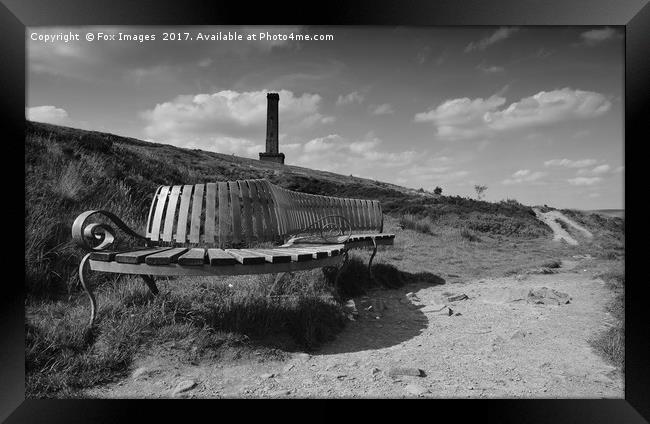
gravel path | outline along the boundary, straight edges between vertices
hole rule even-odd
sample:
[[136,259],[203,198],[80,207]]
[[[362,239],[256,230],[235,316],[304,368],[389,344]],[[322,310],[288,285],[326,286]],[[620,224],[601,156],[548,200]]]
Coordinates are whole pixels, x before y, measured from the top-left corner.
[[589,238],[593,237],[592,233],[588,230],[558,211],[554,210],[544,213],[534,207],[533,209],[538,218],[548,225],[554,231],[554,240],[558,241],[563,240],[572,245],[579,245],[578,241],[567,232],[556,220],[560,220],[582,233],[585,237]]
[[[111,398],[206,397],[421,397],[448,398],[624,398],[624,386],[622,374],[596,354],[588,344],[589,339],[615,321],[604,309],[613,295],[601,280],[595,280],[574,261],[565,261],[559,273],[525,275],[434,286],[414,285],[398,290],[378,290],[354,300],[359,314],[335,340],[313,354],[295,353],[286,361],[243,361],[233,364],[206,362],[195,365],[180,364],[176,361],[151,357],[140,359],[135,365],[136,372],[125,380],[88,391],[87,396]],[[557,305],[530,303],[527,299],[528,290],[544,287],[566,293],[571,297],[570,303]],[[459,300],[447,302],[448,295],[457,295]]]

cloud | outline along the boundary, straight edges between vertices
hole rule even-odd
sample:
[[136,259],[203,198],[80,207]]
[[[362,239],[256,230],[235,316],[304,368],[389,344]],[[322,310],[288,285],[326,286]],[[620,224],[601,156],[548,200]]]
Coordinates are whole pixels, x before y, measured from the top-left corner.
[[350,104],[355,102],[360,104],[365,100],[364,96],[356,91],[354,91],[344,96],[340,94],[336,102],[336,105],[340,106]]
[[478,65],[477,64],[477,69],[487,74],[491,74],[503,72],[505,70],[504,68],[499,66],[493,65],[490,66],[486,65],[483,62]]
[[619,31],[609,27],[598,29],[589,30],[580,34],[582,42],[588,46],[594,46],[603,42],[607,40],[614,39],[618,39],[622,38],[622,34]]
[[600,116],[610,109],[612,103],[599,93],[568,88],[547,91],[542,91],[532,96],[523,98],[505,108],[506,99],[497,93],[487,99],[479,98],[475,99],[461,98],[447,100],[435,108],[415,114],[414,122],[432,122],[436,128],[438,136],[450,139],[469,138],[477,136],[487,136],[497,132],[546,125],[574,119],[585,119]]
[[476,42],[470,42],[466,47],[464,51],[467,53],[476,50],[484,50],[488,47],[498,42],[506,39],[519,30],[518,28],[510,27],[512,28],[502,27],[497,30],[489,36],[482,39]]
[[419,64],[424,64],[427,60],[429,57],[431,53],[431,48],[428,46],[424,46],[417,54],[417,55],[416,59]]
[[606,164],[602,164],[602,165],[597,166],[592,169],[588,169],[582,168],[577,171],[577,175],[596,175],[603,174],[609,172],[611,168],[610,165]]
[[398,168],[407,166],[419,157],[415,151],[388,152],[382,149],[383,141],[369,132],[363,139],[349,139],[338,134],[330,134],[326,136],[314,138],[303,144],[301,148],[296,148],[291,164],[333,172],[348,173],[354,169],[356,174],[368,177],[375,173],[378,167],[384,167]]
[[370,106],[371,112],[372,114],[377,115],[393,114],[394,112],[391,105],[387,103],[383,103],[385,104],[376,105],[372,105]]
[[570,184],[578,186],[586,186],[593,185],[601,181],[603,179],[600,177],[578,177],[570,179],[567,180]]
[[48,123],[58,125],[70,125],[71,123],[68,113],[65,109],[60,108],[50,105],[44,105],[46,106],[29,107],[25,109],[26,119],[32,121],[37,122]]
[[[183,147],[191,147],[226,153],[247,153],[246,156],[256,156],[257,144],[249,140],[254,139],[263,139],[265,134],[267,106],[266,91],[242,92],[227,90],[209,94],[181,95],[170,101],[158,104],[154,108],[141,113],[141,117],[146,123],[144,130],[146,136],[157,141],[165,142]],[[281,119],[283,130],[290,133],[300,129],[308,128],[320,123],[332,122],[329,118],[319,112],[321,97],[316,94],[305,93],[299,96],[287,90],[280,90],[279,112]]]
[[479,98],[475,99],[463,98],[452,99],[444,102],[437,107],[426,112],[417,113],[414,118],[414,122],[431,122],[437,127],[437,134],[442,137],[451,138],[467,138],[475,136],[485,132],[486,126],[483,118],[486,113],[497,108],[505,103],[505,99],[498,96],[492,96],[487,99]]
[[598,160],[592,159],[586,159],[572,160],[564,158],[565,159],[555,159],[549,160],[544,162],[544,166],[561,166],[569,168],[582,168],[591,166],[596,164]]
[[511,177],[503,180],[501,184],[508,185],[525,183],[529,182],[530,183],[535,182],[539,180],[543,177],[548,173],[539,171],[533,172],[527,169],[517,170]]

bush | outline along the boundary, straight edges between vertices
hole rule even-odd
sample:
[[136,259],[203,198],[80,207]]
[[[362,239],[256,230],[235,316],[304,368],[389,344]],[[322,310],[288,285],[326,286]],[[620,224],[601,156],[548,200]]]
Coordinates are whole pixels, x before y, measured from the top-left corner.
[[418,218],[413,215],[402,215],[399,220],[399,226],[404,229],[410,229],[425,234],[433,234],[432,227],[430,220],[423,218]]
[[471,242],[479,242],[482,240],[470,230],[466,228],[461,228],[460,230],[460,234],[462,238],[467,240]]

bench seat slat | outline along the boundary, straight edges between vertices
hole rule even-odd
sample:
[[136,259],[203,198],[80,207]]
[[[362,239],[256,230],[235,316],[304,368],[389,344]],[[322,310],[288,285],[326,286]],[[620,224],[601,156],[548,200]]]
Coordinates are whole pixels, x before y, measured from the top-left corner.
[[291,262],[292,258],[291,255],[284,251],[286,249],[241,249],[240,251],[264,255],[266,262],[273,263],[282,263]]
[[290,248],[282,248],[281,250],[285,252],[285,254],[287,254],[291,256],[291,261],[296,262],[300,262],[310,260],[314,259],[313,258],[313,254],[305,252],[303,252]]
[[328,252],[324,250],[320,250],[316,248],[290,248],[291,251],[294,251],[300,253],[304,253],[312,255],[313,260],[314,259],[319,259],[330,256]]
[[135,264],[144,262],[145,257],[149,255],[161,252],[167,250],[171,249],[169,246],[164,248],[142,249],[133,251],[118,253],[120,254],[115,255],[115,261],[119,263],[135,263]]
[[151,265],[165,265],[171,263],[175,263],[180,256],[188,250],[187,248],[174,248],[172,249],[152,254],[145,257],[145,263]]
[[234,256],[236,260],[240,263],[245,265],[252,264],[258,264],[263,263],[267,260],[264,255],[257,253],[248,252],[243,250],[237,249],[225,249],[225,251]]
[[207,249],[207,253],[210,265],[214,266],[229,265],[233,265],[238,263],[235,257],[227,252],[221,249],[213,248]]
[[203,265],[205,262],[205,257],[206,253],[205,249],[201,248],[192,248],[178,258],[178,265],[188,265],[190,266],[195,265]]

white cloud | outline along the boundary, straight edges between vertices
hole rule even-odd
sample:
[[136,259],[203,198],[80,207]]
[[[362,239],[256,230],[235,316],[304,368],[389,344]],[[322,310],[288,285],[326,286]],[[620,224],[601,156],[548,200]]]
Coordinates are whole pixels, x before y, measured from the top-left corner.
[[600,177],[578,177],[570,179],[567,180],[570,184],[578,186],[586,186],[593,185],[601,181],[603,179]]
[[336,102],[336,105],[340,106],[350,104],[355,102],[361,104],[364,100],[364,96],[356,91],[355,91],[345,95],[339,95],[339,96]]
[[503,72],[505,70],[503,67],[494,65],[487,65],[483,63],[479,63],[481,64],[477,65],[477,69],[485,73],[490,74]]
[[598,162],[594,159],[586,159],[572,160],[564,158],[565,159],[555,159],[549,160],[544,162],[544,166],[561,166],[569,168],[582,168],[594,165]]
[[464,51],[466,52],[470,52],[474,50],[484,50],[488,47],[498,42],[506,39],[519,30],[516,28],[512,28],[502,27],[497,30],[489,36],[482,39],[476,42],[470,42],[466,47]]
[[504,104],[506,100],[502,97],[496,96],[492,96],[487,99],[479,98],[475,99],[463,98],[452,99],[444,102],[437,107],[426,112],[417,113],[414,118],[414,122],[432,122],[437,128],[437,134],[442,137],[453,138],[467,138],[479,135],[485,132],[485,124],[483,117],[488,111],[493,110]]
[[397,168],[407,166],[419,156],[414,151],[389,152],[381,149],[383,141],[370,133],[360,140],[351,140],[334,133],[323,137],[318,137],[310,140],[295,151],[294,158],[291,163],[296,165],[333,172],[348,173],[353,169],[360,175],[368,176],[376,171],[379,166]]
[[427,60],[429,57],[431,52],[431,48],[428,46],[424,46],[417,54],[417,55],[416,59],[419,64],[424,64]]
[[425,112],[417,113],[414,118],[414,122],[430,122],[434,124],[440,137],[452,139],[469,138],[480,136],[487,136],[497,132],[546,125],[573,119],[585,119],[600,116],[609,110],[612,103],[601,94],[593,92],[564,88],[547,92],[543,91],[531,96],[512,103],[507,108],[500,108],[506,104],[506,99],[497,94],[486,99],[480,98],[475,99],[461,98],[447,100],[435,108]]
[[606,27],[607,28],[595,29],[591,30],[581,33],[580,36],[585,45],[592,46],[602,43],[607,40],[618,38],[622,38],[622,34],[618,31],[612,28]]
[[590,198],[596,198],[601,197],[601,194],[597,192],[591,192],[593,193],[589,193],[588,196]]
[[602,164],[602,165],[597,166],[592,169],[588,169],[582,168],[577,171],[577,175],[594,175],[603,174],[609,172],[611,168],[610,165],[606,164]]
[[544,172],[538,171],[533,172],[527,169],[517,170],[511,177],[503,180],[502,184],[507,185],[537,182],[548,173]]
[[60,108],[50,105],[44,105],[46,106],[28,107],[25,111],[27,120],[58,125],[70,125],[71,121],[67,112],[65,109]]
[[371,105],[370,108],[372,114],[377,115],[393,114],[395,112],[394,111],[391,105],[387,103],[383,103],[385,104],[375,105]]
[[[267,106],[266,91],[241,92],[227,90],[211,94],[181,95],[170,101],[158,104],[152,109],[142,112],[141,116],[146,122],[145,133],[146,137],[184,147],[188,146],[226,153],[237,153],[248,152],[247,156],[256,156],[257,143],[253,143],[250,139],[263,139],[265,134]],[[330,117],[325,117],[319,112],[321,97],[316,94],[305,93],[299,96],[287,90],[280,90],[279,112],[283,130],[289,133],[321,123],[331,122]]]

